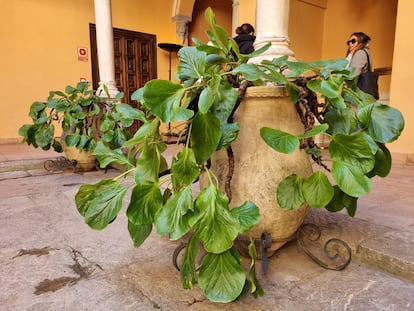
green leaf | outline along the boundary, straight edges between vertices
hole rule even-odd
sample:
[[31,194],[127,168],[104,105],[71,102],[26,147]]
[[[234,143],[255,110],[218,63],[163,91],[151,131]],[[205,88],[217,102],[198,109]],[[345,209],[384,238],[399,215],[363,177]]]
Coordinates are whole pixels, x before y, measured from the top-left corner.
[[191,289],[193,285],[197,283],[197,277],[195,263],[196,265],[196,258],[200,251],[200,248],[198,244],[198,240],[195,235],[191,235],[191,236],[186,246],[186,249],[182,263],[180,271],[181,280],[184,288],[187,289]]
[[318,172],[313,173],[310,177],[304,180],[302,187],[303,195],[307,204],[313,207],[318,208],[322,208],[326,206],[331,200],[334,194],[334,190],[327,176],[321,171],[316,171]]
[[241,265],[241,258],[237,251],[232,249],[220,254],[208,254],[204,257],[199,274],[199,284],[207,298],[215,302],[230,302],[235,300],[239,296],[243,289],[246,280],[246,276],[244,270]]
[[163,199],[158,183],[147,182],[142,184],[137,184],[132,191],[131,198],[127,211],[127,214],[129,221],[136,225],[143,225],[152,223],[157,212],[162,206]]
[[104,228],[115,219],[122,206],[122,201],[127,189],[122,186],[117,180],[111,179],[105,179],[93,185],[82,185],[75,196],[75,200],[78,211],[84,217],[87,224],[93,229],[100,230]]
[[124,103],[118,103],[114,105],[116,112],[120,113],[121,117],[121,119],[140,120],[144,123],[146,121],[144,112]]
[[198,112],[195,117],[192,124],[191,137],[190,135],[191,145],[193,150],[198,164],[201,164],[208,160],[214,151],[216,151],[218,145],[221,137],[221,129],[219,120],[210,112],[205,114]]
[[392,157],[390,152],[386,146],[382,144],[380,144],[375,155],[375,165],[373,169],[368,175],[373,176],[377,175],[381,177],[385,177],[390,173],[392,165]]
[[394,108],[387,105],[376,102],[361,108],[358,113],[358,118],[364,125],[368,127],[367,131],[377,142],[384,143],[388,143],[396,140],[400,135],[404,127],[404,120],[401,112]]
[[133,165],[123,153],[122,150],[118,149],[111,149],[105,145],[102,141],[99,141],[96,145],[96,146],[93,153],[96,158],[98,159],[101,168],[105,168],[106,167],[110,164],[118,164],[123,165],[134,166]]
[[234,240],[237,236],[240,230],[240,222],[232,216],[229,210],[229,202],[227,197],[216,187],[211,185],[201,191],[196,200],[196,210],[198,213],[191,217],[189,223],[193,230],[202,241],[205,248],[208,252],[215,253],[221,253],[231,248]]
[[346,107],[348,108],[341,109],[333,108],[328,111],[324,116],[325,120],[329,125],[328,133],[332,135],[339,134],[349,134],[356,128],[357,121],[355,117],[355,113],[353,109]]
[[180,190],[177,194],[173,194],[168,200],[165,205],[165,206],[160,209],[155,217],[155,223],[157,230],[157,234],[162,235],[169,234],[170,239],[177,240],[184,236],[188,232],[190,228],[188,224],[188,220],[190,215],[189,212],[194,210],[193,206],[193,202],[191,186],[189,186]]
[[30,108],[29,115],[33,120],[36,120],[38,118],[39,114],[39,112],[44,111],[44,110],[46,107],[46,103],[40,102],[33,102]]
[[143,243],[150,234],[152,230],[152,224],[137,225],[129,221],[128,222],[128,229],[130,236],[134,243],[134,247],[138,247],[142,245]]
[[260,134],[262,138],[265,142],[269,146],[276,151],[288,154],[293,153],[299,146],[299,139],[295,136],[285,132],[279,130],[266,127],[260,128]]
[[209,87],[205,87],[200,94],[199,100],[198,103],[199,111],[202,113],[207,113],[212,105],[214,101],[214,95],[213,90]]
[[264,292],[256,276],[256,271],[255,267],[257,255],[255,244],[252,238],[251,237],[248,247],[248,251],[251,259],[251,263],[249,271],[249,281],[252,295],[256,298],[264,295]]
[[193,78],[198,79],[202,77],[205,72],[206,53],[198,50],[196,47],[191,47],[187,46],[182,48],[178,51],[178,55],[180,59],[180,62],[178,66],[178,73],[180,77],[185,76],[188,78]]
[[253,81],[258,80],[263,77],[265,76],[264,72],[259,69],[256,64],[252,64],[250,63],[246,64],[244,63],[234,69],[229,73],[233,75],[241,74],[246,80]]
[[326,131],[329,127],[329,125],[327,124],[320,124],[315,126],[305,133],[301,135],[298,135],[298,138],[302,139],[303,138],[309,138],[322,133]]
[[339,134],[333,136],[330,143],[329,148],[330,155],[332,160],[346,163],[358,170],[364,175],[373,169],[375,162],[375,158],[372,152],[369,144],[365,138],[364,134],[359,132],[351,135],[347,135]]
[[148,181],[157,182],[160,170],[161,160],[161,153],[157,145],[152,143],[147,143],[144,147],[140,156],[137,162],[136,169],[134,174],[136,183],[142,183]]
[[81,135],[77,133],[68,133],[65,138],[65,143],[68,145],[66,146],[72,147],[77,145],[81,138]]
[[332,175],[341,190],[350,196],[355,197],[361,197],[369,193],[371,189],[371,181],[359,168],[352,165],[348,163],[343,162],[334,160],[332,167]]
[[290,209],[288,210],[300,208],[305,202],[304,197],[302,193],[302,186],[304,181],[302,177],[295,174],[292,174],[281,181],[277,189],[277,201],[280,207],[284,209]]
[[185,185],[190,185],[196,181],[200,174],[199,169],[196,162],[195,157],[193,150],[185,146],[177,155],[177,159],[173,159],[171,167],[172,178],[174,186]]
[[52,142],[54,137],[54,125],[52,124],[46,125],[48,126],[38,128],[35,133],[34,136],[34,142],[35,142],[37,146],[41,147],[41,148],[49,146]]
[[240,130],[240,127],[238,123],[226,123],[221,125],[222,133],[221,137],[217,150],[225,149],[229,147],[231,143],[237,139],[238,134]]
[[222,80],[218,88],[217,93],[215,97],[215,101],[210,111],[219,119],[221,123],[227,122],[228,119],[235,106],[237,100],[238,94],[237,90],[230,85],[227,81]]
[[145,86],[143,92],[143,97],[145,102],[145,106],[151,110],[153,114],[160,118],[164,123],[184,121],[187,120],[193,116],[193,111],[185,108],[181,107],[181,102],[185,93],[186,89],[180,85],[166,80],[150,80]]
[[245,202],[240,206],[231,209],[231,213],[232,217],[239,220],[240,224],[240,233],[242,233],[249,230],[259,222],[260,218],[260,211],[258,207],[252,202],[248,201],[250,202]]

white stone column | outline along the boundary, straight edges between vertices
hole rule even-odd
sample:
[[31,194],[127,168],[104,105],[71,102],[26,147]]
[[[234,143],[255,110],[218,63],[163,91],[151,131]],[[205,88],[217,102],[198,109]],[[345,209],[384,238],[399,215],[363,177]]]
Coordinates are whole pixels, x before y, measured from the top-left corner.
[[236,36],[235,28],[239,26],[239,11],[240,1],[238,0],[233,0],[232,5],[232,37]]
[[119,91],[116,86],[115,77],[114,52],[113,39],[112,19],[111,14],[111,0],[94,0],[95,11],[96,29],[97,50],[100,80],[97,92],[101,97],[106,97],[103,86],[105,85],[109,92],[110,97],[113,98]]
[[254,45],[256,50],[264,45],[268,42],[271,42],[271,47],[262,55],[251,60],[254,63],[259,63],[263,60],[268,60],[285,55],[288,55],[291,60],[294,60],[294,52],[289,48],[290,42],[288,35],[289,10],[290,0],[256,0],[256,39]]

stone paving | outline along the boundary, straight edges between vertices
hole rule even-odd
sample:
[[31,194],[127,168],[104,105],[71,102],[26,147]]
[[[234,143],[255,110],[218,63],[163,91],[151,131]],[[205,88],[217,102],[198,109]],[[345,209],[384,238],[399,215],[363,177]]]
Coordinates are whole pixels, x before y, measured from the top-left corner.
[[[30,148],[20,151],[0,145],[0,277],[1,283],[0,310],[197,310],[365,310],[414,310],[414,195],[412,191],[414,167],[394,165],[390,178],[375,180],[372,194],[360,201],[356,219],[350,219],[342,213],[333,214],[320,210],[312,210],[305,222],[317,224],[322,230],[322,243],[331,238],[340,238],[350,245],[353,257],[350,265],[343,271],[327,270],[314,263],[300,248],[297,241],[290,242],[269,259],[269,271],[264,275],[259,267],[258,276],[266,295],[257,299],[247,296],[229,304],[219,304],[208,301],[196,284],[192,290],[182,289],[179,274],[172,263],[172,253],[179,243],[152,234],[140,248],[134,248],[127,230],[127,219],[123,212],[110,226],[102,231],[94,231],[87,226],[76,210],[73,198],[80,184],[93,183],[101,178],[117,175],[116,171],[77,174],[70,171],[51,174],[42,169],[41,160],[55,157],[55,153],[39,154],[30,159]],[[9,171],[5,167],[15,167],[16,160],[26,164],[25,170]]]

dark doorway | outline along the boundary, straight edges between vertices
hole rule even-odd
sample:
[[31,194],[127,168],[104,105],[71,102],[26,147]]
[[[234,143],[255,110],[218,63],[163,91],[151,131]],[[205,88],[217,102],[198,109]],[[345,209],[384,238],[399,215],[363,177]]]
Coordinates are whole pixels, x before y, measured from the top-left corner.
[[[131,101],[131,96],[133,92],[144,85],[148,81],[157,77],[156,46],[156,37],[155,35],[114,28],[113,30],[114,44],[114,51],[115,73],[116,86],[120,92],[124,92],[125,96],[123,102],[127,103],[136,108],[139,103]],[[94,24],[90,24],[91,55],[93,88],[96,90],[98,88],[100,79],[99,74],[96,37],[96,28]],[[133,133],[138,129],[139,125],[138,123],[130,127],[131,132]]]

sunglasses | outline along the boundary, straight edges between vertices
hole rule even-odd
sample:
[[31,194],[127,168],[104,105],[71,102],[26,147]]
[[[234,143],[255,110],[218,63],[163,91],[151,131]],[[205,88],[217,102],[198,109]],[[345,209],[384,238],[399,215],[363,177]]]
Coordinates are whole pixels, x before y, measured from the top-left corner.
[[346,42],[348,46],[350,43],[354,44],[358,41],[354,38],[350,40],[349,40]]

